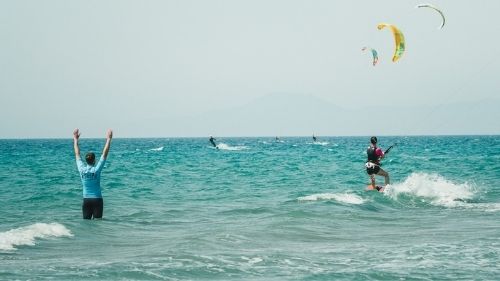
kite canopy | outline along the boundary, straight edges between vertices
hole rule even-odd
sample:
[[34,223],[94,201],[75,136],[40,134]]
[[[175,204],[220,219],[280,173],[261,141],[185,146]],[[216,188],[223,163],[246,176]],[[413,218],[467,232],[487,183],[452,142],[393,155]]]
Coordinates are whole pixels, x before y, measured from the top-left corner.
[[440,14],[442,18],[442,21],[440,27],[438,27],[438,29],[442,29],[445,24],[445,17],[442,11],[436,7],[431,4],[420,4],[415,7],[417,8],[421,8],[425,7],[426,8],[430,8],[434,10]]
[[380,30],[386,27],[390,28],[393,34],[395,41],[395,51],[393,56],[392,61],[395,62],[402,56],[405,50],[405,41],[404,36],[400,30],[395,26],[391,24],[383,23],[381,23],[376,27]]
[[367,47],[363,47],[362,50],[363,51],[370,50],[372,54],[373,58],[373,66],[375,66],[377,64],[378,60],[378,55],[376,50],[372,48]]

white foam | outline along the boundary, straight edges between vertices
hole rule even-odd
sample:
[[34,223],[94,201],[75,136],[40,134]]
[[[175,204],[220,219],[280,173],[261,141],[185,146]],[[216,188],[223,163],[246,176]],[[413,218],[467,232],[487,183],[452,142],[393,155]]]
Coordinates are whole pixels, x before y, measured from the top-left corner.
[[347,193],[339,193],[341,194],[333,193],[321,193],[319,194],[314,194],[297,198],[298,201],[309,201],[328,200],[332,200],[337,201],[343,203],[357,205],[362,204],[366,202],[366,200],[359,196],[355,194]]
[[253,265],[259,263],[263,261],[263,258],[259,257],[254,257],[252,258],[244,257],[245,256],[241,257],[243,260],[247,261],[248,266],[249,265]]
[[150,151],[163,151],[164,147],[163,146],[161,147],[150,149]]
[[250,149],[246,146],[231,146],[224,143],[220,143],[216,146],[221,150],[238,151],[241,150]]
[[14,229],[4,232],[0,232],[0,250],[16,250],[15,246],[19,246],[26,245],[31,246],[35,245],[35,239],[39,238],[60,237],[69,237],[73,236],[70,231],[64,225],[56,223],[52,223],[48,224],[44,223],[36,223],[31,225]]
[[475,204],[469,204],[472,205],[478,209],[483,210],[486,212],[500,212],[500,203],[479,203]]
[[315,145],[325,146],[329,144],[329,142],[326,142],[316,141],[314,142],[309,142],[306,144]]
[[450,207],[461,205],[461,201],[472,198],[474,194],[472,186],[466,183],[458,184],[459,183],[454,183],[437,174],[413,173],[402,183],[387,186],[384,191],[384,194],[396,200],[399,195],[406,194],[412,195],[417,197],[421,197],[423,201],[427,201],[435,205]]
[[452,206],[455,207],[465,208],[467,209],[477,211],[489,213],[496,212],[500,212],[500,203],[472,203],[464,201],[458,201]]

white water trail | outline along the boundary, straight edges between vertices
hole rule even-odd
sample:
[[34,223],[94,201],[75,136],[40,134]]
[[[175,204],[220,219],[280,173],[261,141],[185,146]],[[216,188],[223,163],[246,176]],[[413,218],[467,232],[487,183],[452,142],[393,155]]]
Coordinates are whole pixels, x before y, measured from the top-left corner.
[[217,144],[218,149],[223,150],[233,151],[237,151],[249,149],[249,147],[245,146],[231,146],[227,144],[223,143],[218,143],[220,144]]
[[358,205],[362,204],[366,202],[366,200],[359,196],[355,194],[349,193],[321,193],[317,194],[314,194],[297,198],[297,200],[302,202],[307,201],[333,200],[338,202],[347,204]]

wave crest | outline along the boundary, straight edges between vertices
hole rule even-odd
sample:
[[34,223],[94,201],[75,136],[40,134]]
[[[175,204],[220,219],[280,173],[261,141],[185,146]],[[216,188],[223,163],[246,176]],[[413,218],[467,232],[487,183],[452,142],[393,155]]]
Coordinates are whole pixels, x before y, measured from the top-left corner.
[[0,250],[16,250],[15,246],[27,245],[31,246],[35,245],[35,239],[39,238],[60,237],[69,237],[73,236],[70,231],[64,225],[56,223],[52,223],[48,224],[44,223],[36,223],[31,225],[14,229],[4,232],[0,232]]
[[395,200],[400,196],[405,194],[422,198],[428,199],[431,204],[449,207],[457,206],[458,203],[470,199],[474,196],[473,188],[470,184],[464,183],[460,184],[452,182],[437,174],[413,173],[402,183],[387,186],[384,192],[388,196]]

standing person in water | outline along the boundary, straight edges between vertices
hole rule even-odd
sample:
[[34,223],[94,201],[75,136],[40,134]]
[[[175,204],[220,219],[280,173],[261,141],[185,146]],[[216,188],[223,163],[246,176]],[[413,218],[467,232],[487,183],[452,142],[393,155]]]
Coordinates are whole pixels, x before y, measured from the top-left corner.
[[216,143],[215,142],[216,139],[212,137],[214,136],[210,136],[209,140],[212,145],[216,148],[218,149],[218,147]]
[[[377,147],[377,137],[373,136],[370,140],[371,143],[367,150],[367,156],[368,158],[366,164],[365,163],[366,170],[371,180],[371,186],[368,187],[369,190],[375,189],[379,191],[383,191],[383,190],[386,185],[390,184],[389,174],[380,167],[381,166],[380,161],[384,158],[385,154],[381,148]],[[375,179],[375,175],[383,176],[385,179],[385,183],[384,187],[381,187],[376,185]]]
[[313,134],[312,139],[313,137],[313,142],[316,142],[317,141],[317,137]]
[[75,129],[73,133],[74,149],[77,167],[79,172],[83,187],[83,202],[82,207],[83,219],[101,219],[103,215],[103,202],[100,183],[100,176],[109,152],[111,141],[113,134],[112,130],[107,130],[106,142],[101,156],[96,166],[95,161],[95,155],[92,151],[85,155],[85,163],[81,160],[78,140],[79,142],[80,133],[78,129]]

